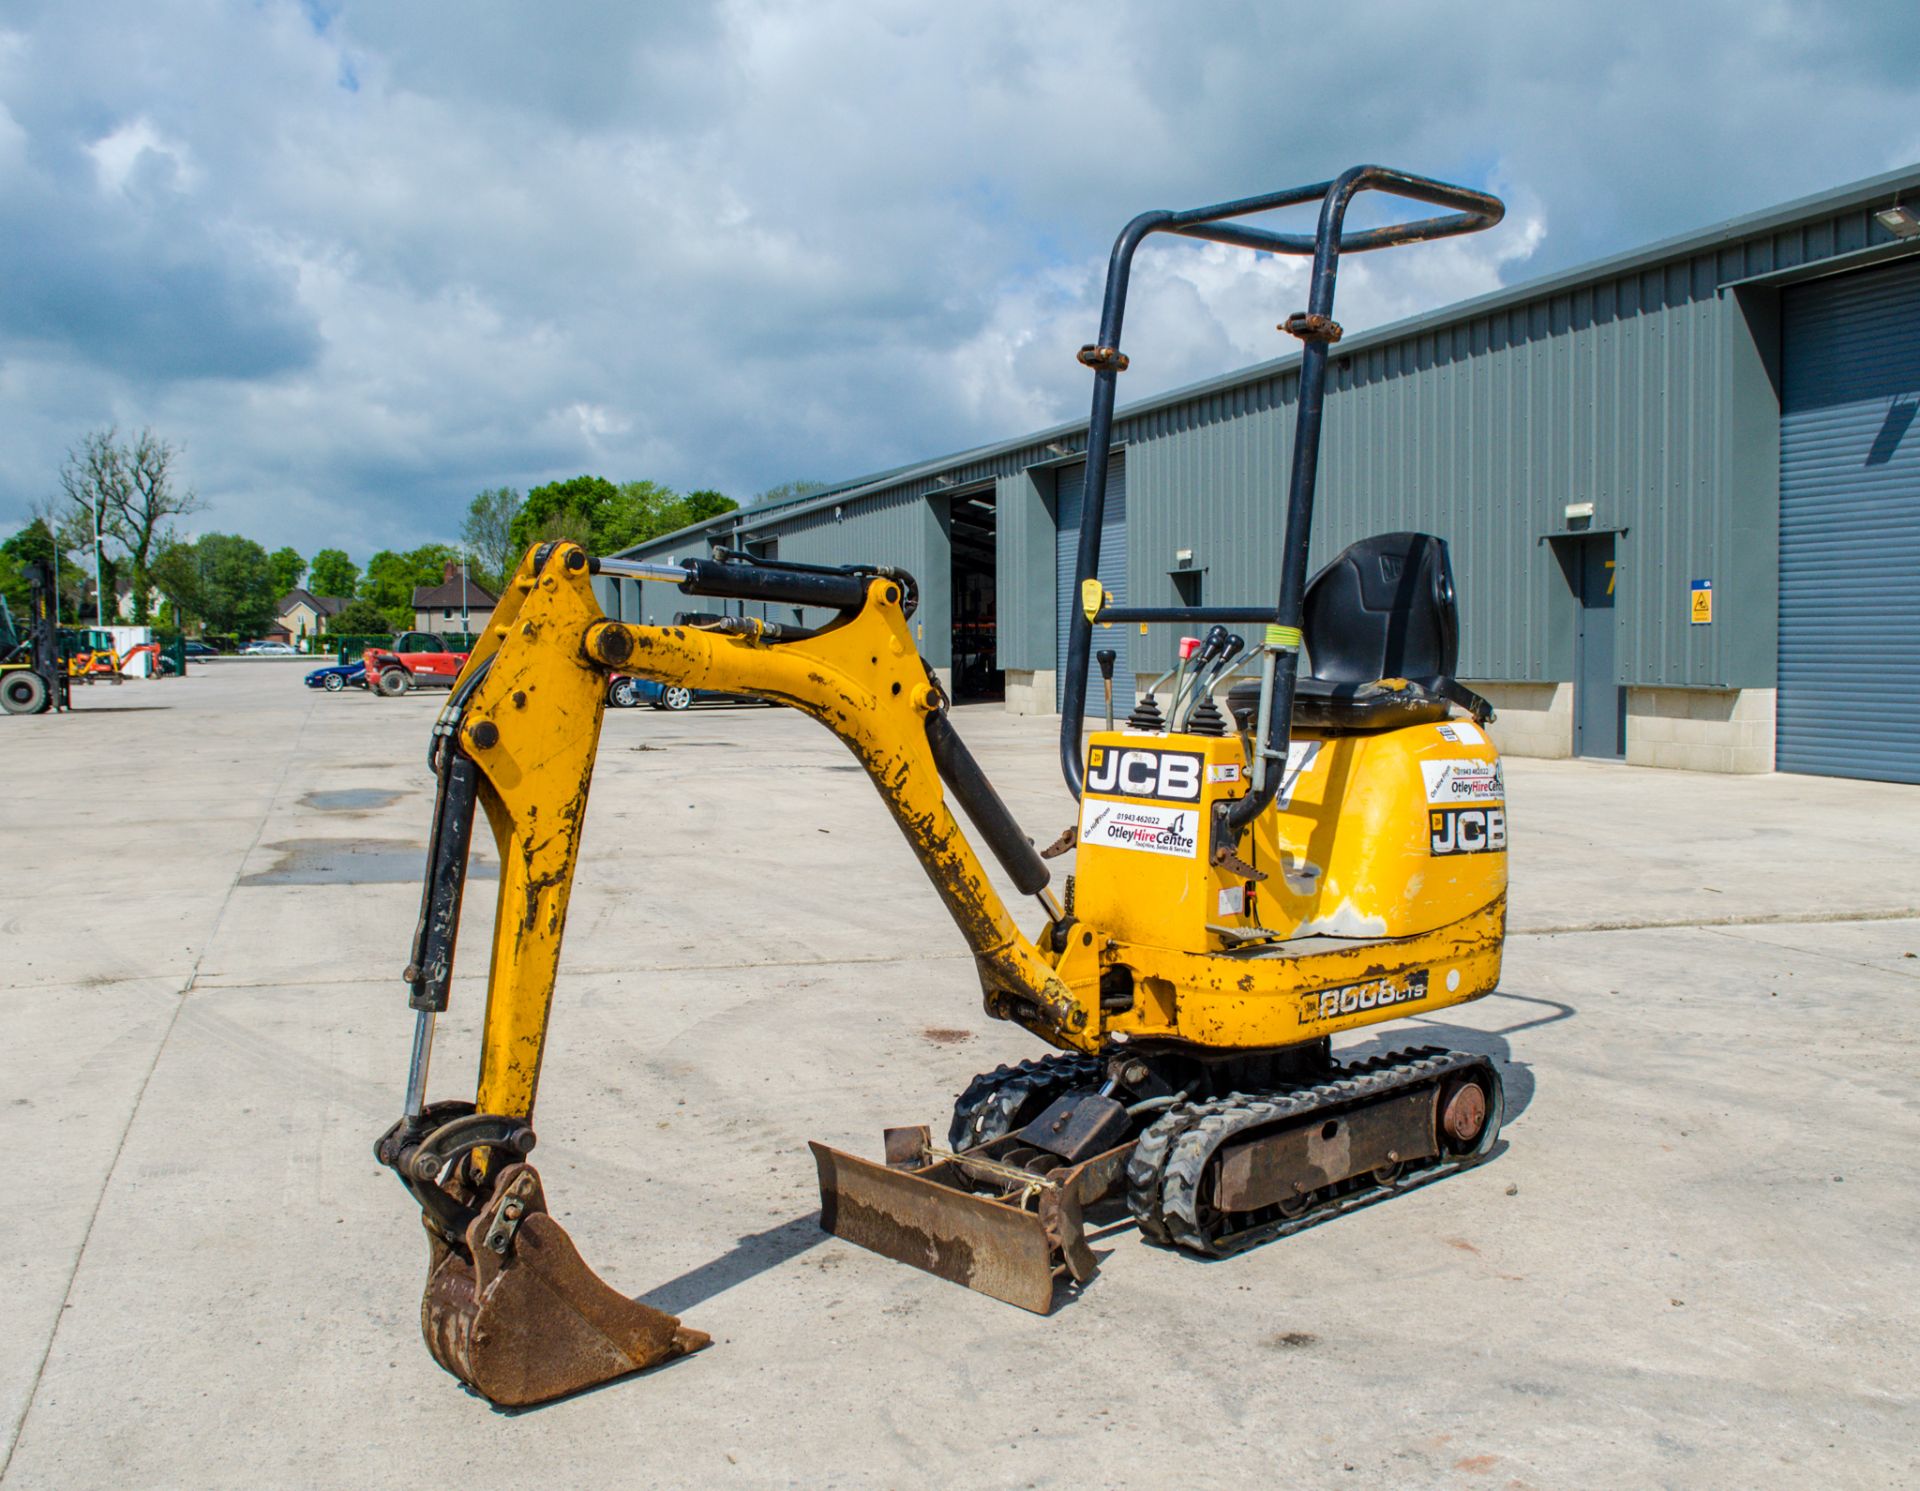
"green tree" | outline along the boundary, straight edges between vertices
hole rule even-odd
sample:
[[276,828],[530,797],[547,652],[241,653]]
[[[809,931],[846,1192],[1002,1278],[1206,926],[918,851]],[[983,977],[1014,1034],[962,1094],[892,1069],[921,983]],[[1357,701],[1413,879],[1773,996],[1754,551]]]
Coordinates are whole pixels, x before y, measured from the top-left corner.
[[733,499],[713,490],[699,490],[686,494],[681,500],[677,526],[688,526],[737,509],[739,504]]
[[127,445],[118,440],[116,426],[88,433],[69,453],[59,474],[70,523],[91,525],[96,508],[102,533],[116,541],[128,556],[135,625],[149,620],[150,563],[168,519],[197,512],[204,506],[191,489],[180,491],[174,482],[180,449],[146,428]]
[[631,544],[678,530],[737,509],[738,503],[717,491],[703,490],[676,497],[659,511],[651,530],[627,541]]
[[610,513],[624,505],[620,489],[605,478],[584,475],[561,482],[545,484],[530,490],[508,526],[514,549],[521,553],[540,541],[565,538],[592,548]]
[[390,625],[386,612],[369,600],[355,599],[323,624],[328,633],[348,635],[380,635],[403,629]]
[[615,485],[601,477],[583,476],[530,490],[509,528],[515,558],[535,542],[563,538],[578,542],[598,554],[608,555],[737,507],[732,499],[708,489],[683,496],[670,488],[647,479]]
[[307,561],[292,547],[283,547],[269,555],[279,594],[284,595],[299,585],[307,569]]
[[361,573],[343,550],[328,548],[317,552],[312,560],[309,588],[315,595],[345,598],[355,595]]
[[25,566],[32,563],[51,563],[55,556],[56,546],[52,531],[44,519],[36,518],[0,544],[0,594],[17,617],[24,618],[28,613],[31,589],[24,574]]
[[199,570],[194,546],[170,531],[158,543],[151,558],[148,572],[151,584],[163,597],[165,609],[173,626],[183,630],[199,617]]
[[415,588],[437,585],[443,580],[447,563],[458,558],[456,552],[445,544],[429,544],[404,553],[382,550],[370,557],[357,594],[377,606],[388,620],[390,630],[403,630],[413,625],[412,593]]
[[78,598],[91,581],[91,572],[83,570],[68,558],[48,516],[41,514],[0,544],[0,591],[17,617],[26,617],[30,601],[31,587],[24,574],[24,566],[31,563],[55,564],[63,618],[70,624],[77,618]]
[[253,635],[265,630],[274,618],[279,595],[272,559],[259,543],[241,536],[215,533],[202,536],[193,546],[193,562],[196,575],[199,615],[213,632]]
[[594,553],[611,554],[679,526],[673,520],[682,499],[673,490],[655,482],[644,480],[621,484],[615,500],[604,509],[594,530],[592,548]]
[[794,479],[769,488],[753,497],[751,505],[760,506],[793,498],[804,497],[826,489],[829,483],[810,479]]
[[463,524],[462,539],[469,553],[472,577],[497,594],[501,592],[526,548],[515,541],[514,522],[522,506],[522,495],[511,486],[481,491],[471,502]]

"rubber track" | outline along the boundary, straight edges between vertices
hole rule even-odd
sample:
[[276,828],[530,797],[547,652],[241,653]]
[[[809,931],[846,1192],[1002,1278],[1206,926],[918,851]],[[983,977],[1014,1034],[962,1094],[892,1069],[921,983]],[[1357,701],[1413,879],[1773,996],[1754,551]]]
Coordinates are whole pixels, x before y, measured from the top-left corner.
[[1017,1066],[1001,1065],[990,1072],[975,1076],[955,1102],[949,1133],[949,1148],[958,1151],[977,1146],[1014,1131],[1014,1119],[1034,1096],[1044,1099],[1029,1117],[1034,1116],[1055,1098],[1077,1086],[1098,1085],[1104,1074],[1104,1063],[1100,1057],[1077,1053],[1063,1053],[1021,1062]]
[[[1502,1105],[1497,1071],[1486,1057],[1432,1047],[1380,1056],[1314,1084],[1271,1093],[1237,1094],[1221,1102],[1206,1105],[1166,1138],[1158,1168],[1159,1240],[1208,1256],[1221,1256],[1293,1232],[1466,1168],[1483,1159],[1497,1137]],[[1471,1154],[1441,1156],[1424,1167],[1387,1184],[1363,1180],[1315,1197],[1314,1204],[1299,1216],[1285,1217],[1271,1207],[1258,1214],[1262,1219],[1226,1235],[1210,1231],[1199,1215],[1208,1168],[1224,1144],[1256,1128],[1304,1119],[1319,1111],[1342,1109],[1471,1071],[1484,1071],[1493,1079],[1488,1126]],[[1130,1204],[1134,1202],[1134,1176],[1129,1168]]]
[[1162,1207],[1162,1177],[1168,1153],[1178,1139],[1196,1125],[1216,1115],[1234,1111],[1236,1106],[1253,1100],[1247,1095],[1235,1092],[1224,1098],[1179,1104],[1171,1108],[1141,1134],[1125,1168],[1129,1208],[1143,1236],[1162,1245],[1171,1245],[1172,1239],[1165,1222]]

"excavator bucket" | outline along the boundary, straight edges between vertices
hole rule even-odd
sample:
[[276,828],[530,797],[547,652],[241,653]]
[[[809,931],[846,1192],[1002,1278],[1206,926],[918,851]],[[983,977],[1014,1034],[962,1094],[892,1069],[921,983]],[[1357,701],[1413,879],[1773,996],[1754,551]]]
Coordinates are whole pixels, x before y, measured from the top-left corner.
[[708,1335],[681,1325],[677,1318],[617,1293],[588,1267],[566,1233],[548,1212],[540,1179],[530,1165],[515,1164],[502,1171],[489,1199],[465,1230],[463,1252],[431,1233],[431,1264],[422,1306],[422,1330],[432,1356],[448,1371],[498,1406],[513,1408],[545,1402],[698,1350],[711,1343]]
[[1058,1285],[1082,1286],[1096,1275],[1099,1265],[1084,1236],[1083,1210],[1116,1188],[1132,1144],[1043,1172],[1024,1167],[1032,1157],[1012,1135],[958,1154],[933,1149],[926,1126],[885,1131],[886,1164],[879,1164],[811,1141],[821,1189],[821,1226],[825,1231],[887,1257],[1044,1316],[1053,1309]]

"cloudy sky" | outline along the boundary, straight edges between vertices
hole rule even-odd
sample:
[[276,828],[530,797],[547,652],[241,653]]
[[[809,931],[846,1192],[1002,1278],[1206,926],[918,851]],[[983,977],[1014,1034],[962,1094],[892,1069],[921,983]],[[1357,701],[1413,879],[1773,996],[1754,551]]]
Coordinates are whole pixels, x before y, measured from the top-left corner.
[[[148,424],[185,447],[184,474],[210,506],[194,526],[355,553],[452,536],[474,491],[586,472],[750,494],[793,477],[840,478],[966,447],[1083,413],[1087,379],[1071,353],[1092,336],[1104,253],[1127,217],[1314,179],[1366,158],[1492,188],[1511,204],[1498,232],[1357,262],[1342,278],[1341,321],[1357,329],[1920,159],[1920,5],[1869,0],[1545,0],[956,3],[913,0],[672,0],[7,0],[0,7],[0,533],[53,491],[62,453],[89,428]],[[1294,264],[1179,243],[1149,252],[1137,280],[1122,398],[1135,398],[1288,351],[1272,326],[1300,302]]]

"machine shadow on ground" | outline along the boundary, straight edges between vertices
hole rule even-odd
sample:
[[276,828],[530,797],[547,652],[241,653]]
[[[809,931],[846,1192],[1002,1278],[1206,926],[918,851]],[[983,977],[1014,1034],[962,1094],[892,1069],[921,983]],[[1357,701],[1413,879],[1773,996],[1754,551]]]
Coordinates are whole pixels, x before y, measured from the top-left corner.
[[778,1267],[831,1239],[821,1226],[818,1208],[763,1231],[740,1237],[731,1250],[635,1298],[640,1303],[676,1316],[683,1314],[739,1284]]

